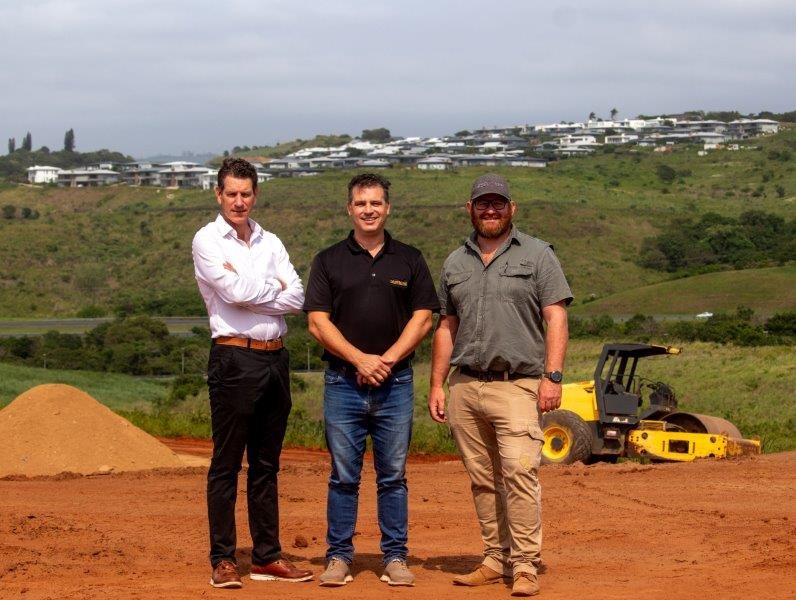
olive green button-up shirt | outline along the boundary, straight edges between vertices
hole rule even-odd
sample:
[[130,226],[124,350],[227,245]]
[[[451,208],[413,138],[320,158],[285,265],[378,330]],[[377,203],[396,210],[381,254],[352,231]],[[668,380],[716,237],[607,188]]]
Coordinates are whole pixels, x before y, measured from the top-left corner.
[[542,308],[563,300],[568,304],[572,301],[572,294],[551,244],[520,232],[513,226],[510,236],[496,252],[491,262],[484,266],[474,233],[457,249],[449,255],[443,266],[439,292],[442,315],[456,316],[459,320],[451,361],[451,365],[468,367],[478,370],[498,370],[538,377],[544,370],[545,349]]

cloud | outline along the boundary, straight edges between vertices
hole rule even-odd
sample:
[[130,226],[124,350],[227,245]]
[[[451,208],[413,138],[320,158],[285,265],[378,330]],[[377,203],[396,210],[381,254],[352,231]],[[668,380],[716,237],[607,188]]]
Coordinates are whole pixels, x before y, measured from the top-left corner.
[[615,106],[624,115],[690,109],[791,110],[796,91],[791,74],[796,68],[796,10],[792,2],[709,0],[694,2],[640,3],[628,0],[539,3],[505,0],[488,5],[470,0],[335,2],[233,0],[229,2],[129,0],[123,3],[93,0],[30,1],[0,5],[0,77],[7,93],[0,119],[0,134],[19,138],[30,129],[35,142],[58,147],[67,128],[74,127],[80,149],[110,147],[138,155],[163,151],[214,150],[334,131],[352,133],[382,125],[402,134],[440,134],[481,125],[583,118],[592,110],[605,116]]

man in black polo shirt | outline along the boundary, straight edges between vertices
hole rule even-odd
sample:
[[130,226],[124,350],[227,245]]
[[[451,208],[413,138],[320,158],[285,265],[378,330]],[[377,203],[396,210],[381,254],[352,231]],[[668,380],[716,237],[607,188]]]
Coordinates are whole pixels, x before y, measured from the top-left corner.
[[321,586],[342,586],[352,580],[349,567],[354,558],[353,537],[356,522],[359,485],[367,434],[372,437],[377,483],[378,517],[385,568],[381,580],[393,585],[413,586],[415,578],[406,565],[408,530],[408,500],[405,466],[411,433],[414,401],[411,359],[415,349],[430,330],[432,314],[440,308],[428,267],[419,250],[393,239],[384,228],[390,210],[389,181],[377,174],[361,174],[349,181],[347,210],[354,227],[346,239],[318,253],[313,262],[303,309],[308,313],[309,331],[325,349],[324,357],[330,364],[325,374],[324,415],[327,442],[332,462],[327,503],[327,569],[320,578]]

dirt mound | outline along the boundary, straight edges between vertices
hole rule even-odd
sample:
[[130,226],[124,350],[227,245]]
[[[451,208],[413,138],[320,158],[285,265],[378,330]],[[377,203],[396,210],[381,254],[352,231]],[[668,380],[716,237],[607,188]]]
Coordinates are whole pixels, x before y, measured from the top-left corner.
[[72,386],[60,384],[46,384],[37,386],[21,394],[0,413],[0,477],[12,475],[37,476],[58,474],[64,472],[86,474],[143,470],[161,467],[183,467],[183,463],[176,454],[156,439],[114,413],[87,394]]

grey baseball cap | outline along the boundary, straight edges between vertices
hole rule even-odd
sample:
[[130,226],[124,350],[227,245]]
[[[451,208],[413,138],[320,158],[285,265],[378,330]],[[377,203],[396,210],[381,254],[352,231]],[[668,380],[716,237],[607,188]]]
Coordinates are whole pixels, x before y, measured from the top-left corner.
[[509,185],[505,178],[499,175],[490,173],[479,177],[475,180],[472,186],[470,200],[473,200],[481,196],[488,194],[497,194],[511,201]]

